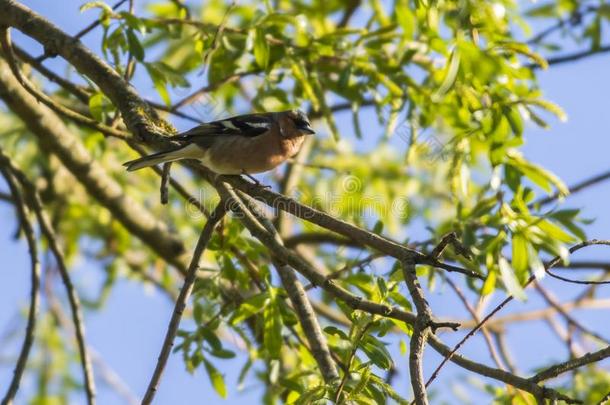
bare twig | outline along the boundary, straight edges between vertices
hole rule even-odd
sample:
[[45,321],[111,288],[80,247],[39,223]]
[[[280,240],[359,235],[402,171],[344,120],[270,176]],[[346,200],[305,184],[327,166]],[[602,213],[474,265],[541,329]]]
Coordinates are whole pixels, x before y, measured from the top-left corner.
[[87,401],[89,405],[95,404],[95,386],[92,368],[90,358],[86,347],[86,343],[83,318],[80,301],[75,288],[72,282],[64,259],[64,255],[60,247],[54,230],[50,220],[44,210],[42,203],[35,187],[25,175],[25,174],[15,167],[6,155],[0,153],[0,161],[2,165],[11,167],[11,171],[24,189],[35,214],[43,234],[56,261],[69,301],[78,349],[84,378],[85,390],[87,397]]
[[[585,189],[589,187],[593,186],[606,180],[610,179],[610,171],[606,171],[579,182],[569,187],[569,195],[572,195]],[[543,206],[555,201],[560,197],[560,193],[555,193],[555,194],[539,200],[531,204],[530,206],[534,206],[536,205]]]
[[578,404],[583,402],[569,397],[547,387],[541,386],[527,379],[503,370],[493,368],[469,359],[457,353],[452,353],[452,349],[443,344],[434,334],[430,334],[428,340],[429,344],[440,354],[451,359],[451,361],[465,369],[481,375],[487,377],[500,381],[530,393],[539,398],[557,399],[572,404]]
[[546,291],[539,282],[535,280],[534,282],[534,286],[547,303],[559,313],[568,323],[568,324],[572,325],[585,334],[590,336],[599,341],[607,345],[610,345],[610,341],[597,333],[588,329],[588,328],[583,325],[575,318],[565,311],[564,311],[559,302],[552,296],[550,292]]
[[43,92],[38,90],[21,72],[16,63],[13,53],[10,36],[10,32],[8,28],[0,29],[0,40],[3,50],[12,72],[23,87],[38,100],[50,108],[57,113],[70,119],[76,122],[90,127],[100,131],[105,135],[115,137],[120,139],[127,140],[131,138],[131,134],[105,125],[98,122],[94,119],[90,118],[68,108],[58,103]]
[[538,373],[529,379],[536,383],[556,377],[568,371],[576,369],[585,365],[600,361],[606,358],[610,357],[610,346],[592,353],[588,353],[580,357],[556,364]]
[[[116,372],[105,362],[103,358],[95,349],[88,345],[87,349],[91,356],[92,363],[96,366],[100,379],[103,381],[119,395],[130,405],[136,405],[139,403],[131,390]],[[69,318],[63,309],[61,304],[53,292],[52,285],[52,272],[46,272],[44,293],[48,304],[49,310],[55,318],[60,326],[70,333],[74,333],[74,328]]]
[[176,302],[174,309],[156,366],[141,404],[150,404],[154,397],[159,386],[161,377],[173,346],[175,337],[177,333],[181,318],[193,289],[197,271],[200,259],[213,233],[216,226],[225,214],[225,204],[222,200],[208,219],[201,233],[194,251],[192,259],[188,268],[180,294]]
[[[472,306],[468,301],[465,295],[457,285],[446,275],[442,275],[444,279],[447,283],[454,291],[467,310],[471,315],[473,319],[476,323],[480,322],[479,316],[477,314],[475,310]],[[506,368],[502,360],[498,354],[496,349],[493,343],[490,333],[485,327],[482,327],[481,330],[483,334],[484,338],[489,350],[491,356],[498,368],[502,369]]]
[[[515,298],[511,294],[497,306],[484,318],[467,334],[458,342],[450,352],[437,367],[428,380],[425,386],[429,386],[434,379],[435,379],[442,368],[468,339],[474,335],[482,326],[507,304]],[[586,247],[596,245],[610,245],[610,241],[602,240],[597,240],[593,240],[585,241],[570,248],[568,252],[572,253]],[[562,260],[559,255],[544,265],[546,270],[547,270],[555,266]],[[528,285],[536,279],[532,275],[524,285],[524,287]]]
[[[28,215],[26,205],[19,186],[13,176],[11,167],[7,165],[5,159],[0,159],[0,171],[8,184],[12,194],[13,202],[21,222],[21,228],[25,236],[28,245],[31,267],[31,277],[30,302],[24,340],[14,369],[13,376],[6,393],[2,400],[2,405],[7,405],[12,404],[19,387],[20,382],[33,344],[38,312],[40,301],[39,291],[40,287],[40,264],[36,239],[33,227]],[[0,150],[0,156],[4,157],[1,148]]]
[[[600,55],[605,53],[610,52],[610,45],[605,45],[583,51],[575,52],[573,53],[546,58],[546,61],[549,66],[562,64],[576,61],[590,57]],[[536,70],[543,67],[539,64],[535,62],[531,63],[525,64],[525,67],[529,69]]]
[[[90,32],[94,29],[101,24],[101,20],[98,19],[87,26],[76,34],[74,35],[75,41],[81,38]],[[50,57],[54,57],[57,53],[50,51],[45,48],[44,54],[36,58],[36,62],[40,63]],[[121,0],[111,7],[115,11],[117,9],[128,0]]]

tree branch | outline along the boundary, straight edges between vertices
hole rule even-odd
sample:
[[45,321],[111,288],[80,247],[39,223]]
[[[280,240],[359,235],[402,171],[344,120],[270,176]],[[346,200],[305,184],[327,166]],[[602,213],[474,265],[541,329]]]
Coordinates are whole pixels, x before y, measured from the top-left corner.
[[46,149],[57,155],[65,166],[85,188],[90,194],[112,213],[115,218],[131,232],[154,250],[168,262],[183,270],[186,266],[180,256],[184,249],[181,240],[168,231],[166,225],[157,220],[149,211],[126,195],[119,184],[107,174],[101,165],[93,159],[81,142],[52,111],[38,103],[35,98],[25,91],[13,76],[5,62],[0,59],[0,96],[7,104],[23,121]]
[[194,251],[193,256],[187,271],[181,291],[175,305],[174,309],[156,366],[142,402],[143,405],[151,403],[159,386],[161,377],[170,354],[179,325],[188,300],[192,292],[200,259],[213,233],[216,226],[225,214],[225,202],[221,201],[208,219],[201,233]]
[[610,346],[592,353],[588,353],[580,357],[563,362],[552,366],[538,373],[529,379],[536,383],[556,377],[564,373],[594,362],[598,362],[606,358],[610,357]]
[[[21,226],[28,245],[31,267],[31,279],[30,302],[24,340],[14,369],[13,376],[6,393],[2,400],[2,405],[7,405],[12,404],[15,396],[19,388],[20,382],[34,341],[34,337],[40,300],[39,292],[40,288],[40,264],[36,239],[33,227],[29,217],[24,199],[19,186],[16,182],[10,166],[6,164],[6,159],[0,159],[0,171],[5,179],[11,191],[14,206],[20,220]],[[4,158],[3,152],[0,147],[0,157]]]
[[432,313],[425,298],[424,294],[416,274],[416,267],[414,263],[406,261],[402,263],[402,271],[404,279],[414,303],[417,311],[417,317],[416,322],[413,326],[413,333],[410,341],[409,368],[411,379],[411,384],[414,394],[414,403],[417,405],[428,405],[428,399],[424,382],[423,367],[423,353],[431,331],[431,327]]
[[35,187],[25,175],[25,174],[13,165],[9,158],[0,151],[0,164],[6,167],[10,167],[12,172],[26,192],[28,200],[33,210],[58,267],[66,292],[70,306],[76,339],[81,362],[81,367],[83,372],[85,389],[88,404],[91,405],[95,404],[95,383],[89,354],[87,350],[85,335],[84,321],[79,297],[69,275],[62,250],[58,244],[56,235],[50,220],[45,212],[40,198]]
[[[292,267],[274,257],[273,260],[279,274],[282,284],[288,295],[297,313],[303,331],[307,339],[313,356],[320,368],[320,371],[326,383],[330,383],[338,377],[338,373],[334,363],[325,337],[322,332],[315,313],[307,296],[306,292],[301,283],[298,279],[295,271]],[[278,231],[274,226],[255,205],[256,203],[247,196],[243,194],[239,196],[231,194],[231,190],[227,189],[228,193],[234,198],[240,198],[245,204],[241,209],[246,209],[248,213],[253,214],[261,225],[274,237],[278,244],[284,247],[284,243]]]
[[[434,379],[435,379],[442,368],[470,337],[474,336],[479,329],[508,303],[515,298],[511,295],[506,298],[498,305],[484,318],[467,334],[452,349],[435,370],[427,381],[426,386],[429,386]],[[610,241],[593,239],[593,240],[584,241],[570,248],[568,252],[572,253],[588,246],[601,245],[606,245],[610,246]],[[548,270],[561,262],[561,258],[558,256],[545,264],[545,269]],[[534,281],[535,277],[532,275],[523,286],[525,287]]]

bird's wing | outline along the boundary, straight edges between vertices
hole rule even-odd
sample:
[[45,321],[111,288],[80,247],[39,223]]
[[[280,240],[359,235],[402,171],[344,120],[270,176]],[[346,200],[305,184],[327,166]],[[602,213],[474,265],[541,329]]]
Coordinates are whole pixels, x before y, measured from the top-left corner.
[[193,142],[203,147],[208,147],[220,137],[231,135],[237,135],[247,137],[255,137],[260,135],[269,130],[273,124],[273,120],[269,114],[248,114],[202,124],[173,137],[174,140],[185,142]]

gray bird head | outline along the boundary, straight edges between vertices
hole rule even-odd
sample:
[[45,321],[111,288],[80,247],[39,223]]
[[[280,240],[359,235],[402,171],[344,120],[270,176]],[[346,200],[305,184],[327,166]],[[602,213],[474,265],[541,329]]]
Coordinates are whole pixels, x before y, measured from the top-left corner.
[[316,133],[311,127],[311,125],[307,116],[303,111],[299,110],[291,110],[286,112],[287,116],[292,120],[298,130],[304,135],[311,135]]

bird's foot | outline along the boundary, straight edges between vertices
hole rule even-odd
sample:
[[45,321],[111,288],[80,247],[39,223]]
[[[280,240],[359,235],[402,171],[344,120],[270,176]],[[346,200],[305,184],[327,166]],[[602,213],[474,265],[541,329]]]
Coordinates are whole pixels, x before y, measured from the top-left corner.
[[265,189],[271,189],[271,186],[269,185],[265,185],[258,181],[256,178],[244,171],[242,171],[243,176],[244,175],[253,182],[255,186],[264,188]]

